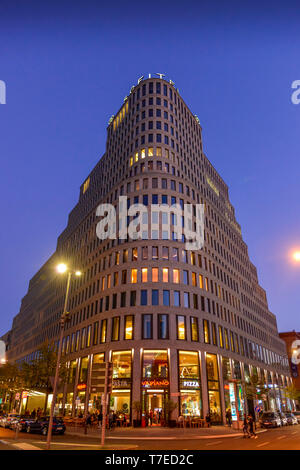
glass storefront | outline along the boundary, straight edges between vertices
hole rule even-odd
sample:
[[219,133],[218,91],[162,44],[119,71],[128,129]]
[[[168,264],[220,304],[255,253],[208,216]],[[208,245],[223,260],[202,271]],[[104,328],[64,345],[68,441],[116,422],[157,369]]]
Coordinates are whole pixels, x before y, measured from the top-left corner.
[[[94,413],[101,410],[101,394],[93,393],[91,392],[90,394],[88,406],[88,410],[90,413]],[[93,367],[94,365],[95,364],[99,364],[104,362],[104,353],[100,353],[98,354],[94,354],[93,359]]]
[[132,353],[131,349],[126,351],[113,351],[112,354],[111,360],[113,364],[113,371],[112,392],[110,398],[110,409],[114,411],[117,415],[117,419],[125,421],[129,419],[131,408],[131,382],[132,360]]
[[201,385],[199,361],[199,356],[198,352],[188,351],[178,351],[178,362],[179,368],[178,372],[179,376],[180,402],[180,414],[185,417],[190,416],[194,416],[203,417],[202,409],[201,390]]
[[167,350],[143,350],[142,373],[142,381],[141,385],[142,393],[142,425],[162,425],[167,418],[166,413],[166,403],[169,398],[169,377],[168,354]]
[[207,353],[206,356],[206,364],[208,387],[209,409],[211,421],[214,424],[218,424],[222,423],[222,418],[221,403],[219,385],[219,379],[218,370],[217,357],[215,354],[211,354]]

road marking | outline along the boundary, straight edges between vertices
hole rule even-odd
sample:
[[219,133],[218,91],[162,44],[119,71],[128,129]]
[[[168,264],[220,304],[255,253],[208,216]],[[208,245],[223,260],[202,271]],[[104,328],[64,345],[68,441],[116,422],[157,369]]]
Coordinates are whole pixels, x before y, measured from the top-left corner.
[[279,440],[287,437],[286,436],[286,435],[282,436],[281,436],[276,439]]
[[206,444],[206,446],[216,445],[222,443],[222,441],[217,441],[215,442],[214,442]]
[[270,442],[264,442],[266,443],[262,443],[257,446],[258,447],[260,447],[270,444]]
[[40,448],[24,442],[22,443],[17,443],[11,444],[15,447],[19,448],[23,450],[41,450]]

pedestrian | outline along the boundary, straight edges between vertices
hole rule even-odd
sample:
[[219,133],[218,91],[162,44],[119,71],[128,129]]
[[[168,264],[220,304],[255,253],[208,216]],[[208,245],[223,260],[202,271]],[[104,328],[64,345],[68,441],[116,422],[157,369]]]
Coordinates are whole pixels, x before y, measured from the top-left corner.
[[249,427],[250,437],[252,437],[256,439],[258,437],[255,432],[254,429],[254,420],[252,415],[249,415],[248,418],[248,423]]
[[229,408],[226,412],[226,423],[229,424],[227,425],[231,427],[232,421],[232,417],[230,409]]
[[210,426],[211,421],[210,412],[208,412],[205,419],[207,426],[207,427],[211,427]]
[[153,420],[153,411],[151,408],[149,414],[150,422],[150,426],[152,426]]
[[248,438],[246,437],[250,438],[250,436],[248,428],[248,422],[246,414],[243,421],[243,431],[244,435],[243,438]]

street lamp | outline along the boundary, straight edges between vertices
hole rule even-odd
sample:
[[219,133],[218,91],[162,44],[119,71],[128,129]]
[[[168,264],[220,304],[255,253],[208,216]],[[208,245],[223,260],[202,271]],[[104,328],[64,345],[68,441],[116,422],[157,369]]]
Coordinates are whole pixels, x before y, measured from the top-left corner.
[[300,262],[300,251],[295,251],[292,256],[294,260],[294,261],[299,262]]
[[46,449],[49,450],[51,441],[53,422],[54,410],[56,402],[57,391],[57,387],[59,374],[60,361],[61,357],[63,336],[64,332],[64,327],[65,323],[68,319],[70,313],[67,311],[68,301],[69,295],[70,285],[72,274],[79,276],[82,274],[81,271],[77,270],[76,271],[68,270],[68,266],[61,262],[56,268],[58,273],[62,274],[68,271],[68,275],[67,282],[64,305],[63,313],[60,319],[60,333],[58,350],[57,355],[57,360],[56,369],[53,387],[53,394],[51,406],[50,411],[49,423],[47,437],[47,442]]

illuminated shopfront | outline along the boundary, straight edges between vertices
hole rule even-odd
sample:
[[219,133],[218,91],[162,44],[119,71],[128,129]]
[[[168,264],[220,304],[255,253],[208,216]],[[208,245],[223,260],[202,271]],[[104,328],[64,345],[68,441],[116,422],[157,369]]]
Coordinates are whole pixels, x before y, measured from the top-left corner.
[[220,395],[219,375],[218,372],[217,355],[213,354],[206,353],[206,360],[207,380],[208,388],[209,410],[212,423],[218,424],[222,423],[222,415]]
[[[94,393],[92,387],[91,389],[89,398],[88,409],[90,413],[96,412],[96,410],[100,410],[101,408],[101,394]],[[104,353],[99,353],[101,354],[94,354],[93,357],[92,366],[96,365],[94,364],[99,364],[104,362]]]
[[168,354],[167,350],[143,350],[141,392],[142,390],[142,411],[143,417],[150,414],[153,414],[153,424],[162,424],[166,418],[165,413],[165,404],[169,397],[169,375]]
[[189,416],[195,416],[202,417],[203,413],[202,411],[201,388],[201,383],[199,361],[199,353],[192,351],[178,351],[178,363],[179,367],[178,374],[179,378],[180,400],[180,414],[186,417]]
[[119,415],[124,415],[128,418],[130,416],[131,404],[131,390],[132,376],[131,378],[132,370],[132,353],[131,349],[126,351],[113,351],[111,356],[111,360],[113,364],[113,368],[112,391],[110,398],[110,408]]

